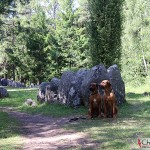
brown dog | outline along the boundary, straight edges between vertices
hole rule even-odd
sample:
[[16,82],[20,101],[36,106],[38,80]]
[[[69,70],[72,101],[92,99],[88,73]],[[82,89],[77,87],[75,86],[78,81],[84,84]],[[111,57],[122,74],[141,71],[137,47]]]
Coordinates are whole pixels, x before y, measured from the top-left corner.
[[91,83],[90,86],[90,88],[89,88],[91,92],[91,94],[89,100],[90,105],[89,112],[89,117],[92,118],[96,116],[98,116],[100,119],[101,115],[101,97],[98,90],[98,84],[96,83]]
[[100,84],[100,88],[101,86],[104,90],[103,100],[104,102],[104,117],[108,117],[111,116],[112,118],[116,118],[117,112],[118,114],[118,109],[116,105],[116,98],[111,86],[110,82],[107,80],[103,80]]

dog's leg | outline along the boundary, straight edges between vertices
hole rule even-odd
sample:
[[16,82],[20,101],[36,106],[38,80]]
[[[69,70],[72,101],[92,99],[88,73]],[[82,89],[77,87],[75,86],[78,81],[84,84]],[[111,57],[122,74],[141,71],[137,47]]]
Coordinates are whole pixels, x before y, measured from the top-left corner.
[[108,100],[104,99],[104,118],[108,117],[107,116],[107,101]]
[[93,108],[93,104],[92,100],[90,100],[90,104],[89,113],[89,117],[92,118],[93,116],[93,110],[94,112]]
[[91,104],[91,118],[95,117],[94,116],[94,113],[93,102]]
[[112,112],[112,117],[115,118],[115,106],[113,102],[113,104],[112,107],[113,105]]
[[116,105],[115,107],[115,117],[116,117],[118,113],[118,109]]
[[98,114],[98,118],[101,118],[101,102],[99,102]]

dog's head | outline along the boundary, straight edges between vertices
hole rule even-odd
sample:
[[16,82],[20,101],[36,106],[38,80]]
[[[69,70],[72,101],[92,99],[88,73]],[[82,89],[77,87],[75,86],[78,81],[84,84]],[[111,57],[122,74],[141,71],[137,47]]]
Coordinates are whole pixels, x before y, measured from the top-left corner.
[[91,83],[89,89],[89,90],[93,92],[93,91],[98,90],[98,84],[96,83]]
[[104,88],[105,89],[110,89],[111,88],[111,84],[109,80],[104,80],[100,83],[100,87]]

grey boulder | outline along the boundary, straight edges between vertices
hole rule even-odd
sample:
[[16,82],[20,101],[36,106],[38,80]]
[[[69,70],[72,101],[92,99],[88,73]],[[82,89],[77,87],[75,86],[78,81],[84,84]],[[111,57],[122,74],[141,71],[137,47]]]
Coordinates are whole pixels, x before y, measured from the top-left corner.
[[82,82],[86,75],[88,71],[87,69],[81,69],[75,73],[74,77],[74,81],[71,82],[70,91],[69,89],[68,97],[69,101],[69,105],[75,107],[81,105],[82,105],[82,101],[81,88]]
[[88,71],[82,83],[81,90],[82,102],[84,106],[88,106],[89,104],[89,99],[90,93],[89,89],[90,83],[94,82],[99,84],[102,80],[108,79],[107,72],[107,70],[104,65],[99,65],[95,66]]
[[57,100],[58,88],[60,83],[60,79],[56,78],[53,78],[50,82],[50,84],[46,86],[45,97],[45,101],[49,103],[56,102],[57,102]]
[[8,79],[2,78],[1,81],[1,85],[3,86],[7,86],[8,85],[7,80]]
[[0,88],[0,98],[8,97],[9,95],[6,89],[1,87]]
[[42,103],[45,101],[45,98],[46,86],[50,85],[50,82],[42,82],[39,86],[39,88],[37,96],[37,100]]
[[63,73],[61,77],[60,83],[58,89],[58,102],[61,103],[68,105],[70,105],[69,94],[69,90],[70,92],[71,85],[75,78],[75,73],[71,71],[67,71]]
[[125,85],[122,79],[119,69],[117,65],[114,65],[110,66],[107,70],[107,75],[109,78],[110,82],[112,86],[112,88],[115,94],[117,102],[118,105],[124,103],[126,101],[125,98]]

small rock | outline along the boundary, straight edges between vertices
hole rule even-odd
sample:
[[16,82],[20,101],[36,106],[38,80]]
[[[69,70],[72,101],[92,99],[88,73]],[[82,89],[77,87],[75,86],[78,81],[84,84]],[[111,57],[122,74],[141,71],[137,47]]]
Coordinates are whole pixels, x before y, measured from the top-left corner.
[[30,99],[26,99],[25,103],[26,105],[34,107],[38,105],[37,104],[34,100]]

